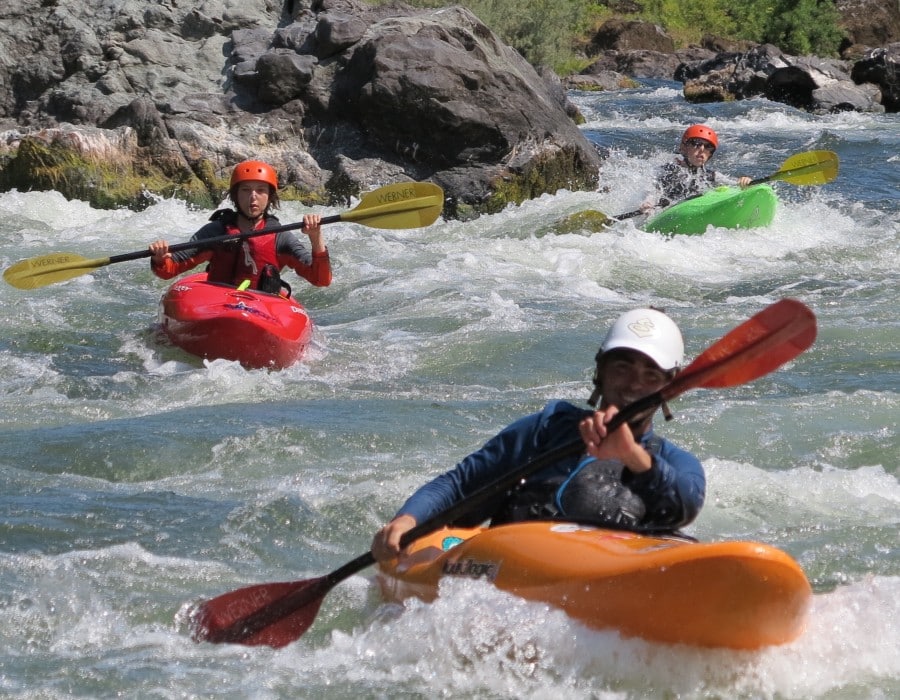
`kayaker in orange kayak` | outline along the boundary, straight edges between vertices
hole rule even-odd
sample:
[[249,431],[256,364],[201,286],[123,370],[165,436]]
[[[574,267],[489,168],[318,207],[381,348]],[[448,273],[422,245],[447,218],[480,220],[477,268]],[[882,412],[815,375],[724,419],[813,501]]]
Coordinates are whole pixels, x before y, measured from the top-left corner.
[[[311,251],[290,231],[246,238],[237,245],[218,245],[213,248],[171,253],[167,242],[161,239],[150,244],[152,272],[162,279],[170,279],[205,262],[209,263],[207,270],[209,281],[239,286],[244,284],[254,289],[277,293],[281,290],[280,272],[287,266],[315,286],[328,286],[333,278],[329,256],[320,225],[321,216],[307,213],[304,217],[303,231],[309,238]],[[224,235],[244,233],[278,226],[280,222],[271,212],[279,207],[277,172],[269,165],[260,161],[249,160],[238,164],[233,171],[230,182],[229,197],[236,209],[219,209],[210,218],[210,222],[195,233],[190,240],[197,241]]]
[[377,561],[385,561],[398,555],[400,538],[406,532],[529,461],[581,436],[585,446],[583,455],[564,459],[530,477],[514,492],[498,495],[454,525],[473,526],[489,520],[492,525],[527,520],[563,519],[644,531],[672,531],[695,520],[705,499],[705,473],[698,458],[653,432],[654,409],[609,434],[605,425],[622,407],[658,391],[673,378],[683,363],[684,349],[682,335],[672,319],[657,309],[645,308],[625,312],[612,324],[596,356],[595,388],[588,402],[596,410],[580,408],[566,401],[552,401],[540,411],[515,421],[450,470],[421,487],[405,503],[392,520],[375,534],[370,550]]
[[696,124],[687,128],[683,133],[678,146],[679,158],[662,166],[656,180],[657,191],[641,205],[641,210],[647,212],[657,207],[661,207],[676,203],[689,197],[698,195],[720,184],[735,184],[744,189],[751,183],[751,177],[743,176],[732,180],[707,167],[719,145],[717,133],[709,127],[701,124]]

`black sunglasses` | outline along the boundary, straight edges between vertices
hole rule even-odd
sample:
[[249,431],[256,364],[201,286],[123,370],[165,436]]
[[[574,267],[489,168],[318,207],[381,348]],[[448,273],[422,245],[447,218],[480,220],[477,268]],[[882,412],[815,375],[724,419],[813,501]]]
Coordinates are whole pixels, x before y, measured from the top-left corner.
[[686,146],[697,148],[701,148],[701,147],[710,152],[715,152],[715,146],[710,142],[700,138],[690,138],[683,142]]

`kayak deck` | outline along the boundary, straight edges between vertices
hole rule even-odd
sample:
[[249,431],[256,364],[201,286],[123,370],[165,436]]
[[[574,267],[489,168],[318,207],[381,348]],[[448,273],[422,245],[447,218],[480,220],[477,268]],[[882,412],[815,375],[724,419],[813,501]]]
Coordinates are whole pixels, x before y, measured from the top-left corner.
[[252,290],[239,290],[233,286],[207,282],[205,273],[196,273],[174,283],[162,297],[159,307],[159,321],[162,331],[172,344],[193,355],[206,359],[225,359],[239,362],[247,368],[284,369],[299,360],[311,339],[314,324],[303,307],[297,300]]
[[772,223],[777,207],[778,199],[773,189],[767,185],[756,185],[743,189],[732,187],[718,187],[699,196],[690,198],[669,207],[648,220],[643,228],[647,231],[669,234],[702,234],[710,227],[734,229],[745,229],[765,227]]
[[801,635],[812,594],[807,578],[794,560],[781,550],[755,542],[698,543],[674,538],[653,537],[563,523],[529,522],[484,529],[443,529],[413,543],[397,561],[379,564],[377,579],[386,601],[400,601],[410,596],[433,601],[443,576],[459,576],[490,581],[498,588],[530,600],[551,604],[594,629],[614,628],[624,635],[660,642],[751,650],[788,642]]

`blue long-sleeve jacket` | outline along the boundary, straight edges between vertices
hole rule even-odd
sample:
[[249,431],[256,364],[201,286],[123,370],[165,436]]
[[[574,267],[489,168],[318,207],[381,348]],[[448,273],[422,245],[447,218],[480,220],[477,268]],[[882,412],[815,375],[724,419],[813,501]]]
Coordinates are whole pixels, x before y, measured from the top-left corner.
[[[482,448],[466,457],[453,469],[440,475],[420,488],[406,501],[397,514],[409,514],[421,523],[495,481],[504,474],[538,457],[579,437],[578,422],[593,412],[564,401],[553,401],[536,413],[517,420],[488,441]],[[641,443],[653,456],[653,465],[649,471],[637,475],[625,469],[623,483],[644,501],[646,512],[640,524],[642,528],[676,529],[692,522],[699,513],[705,499],[705,474],[701,463],[694,455],[662,438],[653,437],[654,449],[649,447],[653,433],[649,431],[641,439]],[[572,456],[544,469],[528,478],[528,485],[543,481],[557,483],[577,467],[582,456]],[[502,507],[508,495],[500,494],[472,511],[464,520],[468,525],[490,520]]]

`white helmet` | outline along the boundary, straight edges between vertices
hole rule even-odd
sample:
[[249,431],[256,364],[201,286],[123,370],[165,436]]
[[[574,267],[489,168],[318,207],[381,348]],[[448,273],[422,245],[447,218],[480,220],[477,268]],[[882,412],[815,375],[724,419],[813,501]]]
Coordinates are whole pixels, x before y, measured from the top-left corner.
[[604,353],[617,348],[629,348],[640,352],[651,358],[662,370],[669,371],[680,367],[684,358],[684,343],[680,330],[670,317],[658,310],[647,308],[642,308],[626,312],[617,319],[609,330],[601,345],[600,352]]

